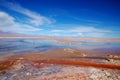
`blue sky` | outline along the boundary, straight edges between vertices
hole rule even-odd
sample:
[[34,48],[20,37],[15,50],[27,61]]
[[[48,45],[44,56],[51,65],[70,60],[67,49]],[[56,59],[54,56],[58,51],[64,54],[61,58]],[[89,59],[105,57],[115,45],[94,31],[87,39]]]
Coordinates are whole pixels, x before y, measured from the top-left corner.
[[60,36],[79,37],[89,37],[108,38],[120,38],[120,0],[0,0],[0,31],[4,32],[8,32],[24,34],[31,35],[39,35],[56,36]]

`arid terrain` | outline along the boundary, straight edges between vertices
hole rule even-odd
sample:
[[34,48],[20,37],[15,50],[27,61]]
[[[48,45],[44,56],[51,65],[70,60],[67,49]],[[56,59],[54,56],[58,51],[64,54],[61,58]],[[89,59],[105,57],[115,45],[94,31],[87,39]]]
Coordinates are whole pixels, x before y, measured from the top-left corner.
[[0,0],[0,80],[120,80],[120,0]]
[[[72,52],[72,54],[70,49],[65,49],[63,50],[57,50],[49,52],[41,53],[42,54],[35,53],[16,55],[11,55],[4,58],[5,59],[1,61],[0,66],[0,76],[1,80],[39,80],[104,80],[102,79],[107,80],[119,80],[120,78],[120,56],[116,56],[110,55],[103,58],[102,56],[101,59],[97,61],[96,57],[91,57],[91,60],[89,55],[89,57],[88,58],[88,54],[82,53]],[[62,54],[56,54],[57,51]],[[75,58],[71,58],[71,56],[73,57]]]
[[[94,39],[92,43],[91,41],[88,42],[84,40],[78,40],[77,43],[73,41],[70,41],[69,43],[60,40],[59,41],[51,39],[46,42],[47,40],[40,42],[38,41],[40,40],[22,40],[17,39],[15,40],[11,39],[5,40],[7,39],[1,39],[0,50],[1,50],[0,55],[1,53],[0,60],[0,80],[120,80],[120,57],[119,46],[117,46],[110,43],[115,41],[112,41],[108,43],[110,44],[106,44],[107,39],[106,41],[105,39],[105,43],[99,41],[95,42]],[[114,45],[115,47],[115,49],[114,50]]]

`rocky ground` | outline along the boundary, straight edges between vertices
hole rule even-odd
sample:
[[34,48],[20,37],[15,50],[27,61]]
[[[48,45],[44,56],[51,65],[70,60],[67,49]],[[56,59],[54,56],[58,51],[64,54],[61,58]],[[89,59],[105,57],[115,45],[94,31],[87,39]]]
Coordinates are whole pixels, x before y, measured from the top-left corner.
[[[89,67],[85,66],[86,67],[82,66],[66,65],[62,65],[50,64],[42,62],[38,63],[34,63],[28,60],[26,60],[22,57],[19,58],[14,60],[8,60],[10,61],[3,63],[5,64],[1,63],[0,64],[0,80],[120,80],[120,70],[115,69],[99,68],[92,67],[88,66]],[[104,60],[104,63],[108,64],[106,63],[112,64],[119,65],[120,61],[120,60],[116,60],[112,59],[113,60]]]

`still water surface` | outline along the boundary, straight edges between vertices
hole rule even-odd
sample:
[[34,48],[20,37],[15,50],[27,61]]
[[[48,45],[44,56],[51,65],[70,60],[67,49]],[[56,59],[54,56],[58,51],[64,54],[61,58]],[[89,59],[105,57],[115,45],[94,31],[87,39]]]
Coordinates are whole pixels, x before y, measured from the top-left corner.
[[81,41],[73,42],[70,44],[69,43],[63,44],[52,41],[35,40],[24,39],[0,39],[0,55],[6,55],[11,53],[14,54],[19,54],[33,52],[43,52],[56,49],[72,48],[77,49],[87,49],[85,50],[89,49],[95,51],[93,50],[97,51],[101,51],[103,53],[111,53],[120,55],[120,42],[99,42],[83,41],[85,42]]

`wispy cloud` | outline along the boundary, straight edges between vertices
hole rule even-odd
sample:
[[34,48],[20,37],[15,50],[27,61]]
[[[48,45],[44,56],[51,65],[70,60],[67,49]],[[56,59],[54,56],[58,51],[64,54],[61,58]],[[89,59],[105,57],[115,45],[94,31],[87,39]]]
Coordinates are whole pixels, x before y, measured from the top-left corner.
[[50,31],[52,32],[67,32],[64,30],[60,30],[55,29],[55,30]]
[[103,22],[91,19],[85,19],[73,16],[68,16],[78,21],[82,21],[87,23],[100,24]]
[[100,29],[90,26],[80,26],[80,27],[68,30],[71,32],[112,32],[110,30],[106,30]]
[[43,25],[44,24],[48,24],[52,23],[52,20],[48,19],[48,18],[37,13],[28,9],[21,6],[20,4],[6,1],[2,1],[1,5],[10,9],[14,11],[22,14],[28,17],[29,17],[29,23],[34,24],[36,26]]
[[59,34],[63,33],[68,34],[72,36],[76,36],[85,37],[105,37],[103,36],[107,33],[113,32],[110,30],[99,29],[93,26],[78,26],[80,27],[76,27],[71,29],[62,30],[58,29],[57,31],[57,29],[53,30],[50,31],[54,33],[59,33]]
[[39,28],[33,27],[27,24],[23,24],[15,21],[15,18],[11,16],[7,13],[2,11],[0,11],[0,31],[9,32],[23,33],[34,32],[34,31],[38,31],[43,30]]
[[105,30],[96,28],[92,26],[78,26],[80,27],[71,28],[73,29],[61,30],[59,29],[58,31],[57,29],[50,31],[53,32],[112,32],[109,30]]

